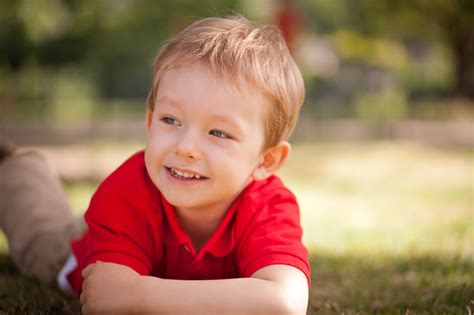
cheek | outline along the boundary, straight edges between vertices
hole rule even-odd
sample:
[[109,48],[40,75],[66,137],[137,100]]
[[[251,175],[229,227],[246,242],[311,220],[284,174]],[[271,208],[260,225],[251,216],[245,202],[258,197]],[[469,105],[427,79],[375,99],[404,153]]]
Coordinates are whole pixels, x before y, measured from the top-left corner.
[[151,149],[149,145],[147,145],[144,156],[145,164],[147,171],[150,177],[153,179],[153,176],[156,172],[156,160],[155,155]]
[[156,172],[156,169],[160,164],[163,159],[165,150],[164,145],[164,141],[162,141],[156,137],[149,137],[145,150],[145,162],[148,170],[151,171]]
[[208,154],[210,167],[220,174],[221,174],[229,181],[237,181],[239,182],[247,179],[258,164],[258,154],[241,147],[236,150],[214,150]]
[[147,145],[147,149],[150,153],[150,155],[154,155],[161,154],[165,151],[170,148],[171,144],[173,143],[172,139],[169,135],[164,132],[153,132],[155,133],[149,135]]

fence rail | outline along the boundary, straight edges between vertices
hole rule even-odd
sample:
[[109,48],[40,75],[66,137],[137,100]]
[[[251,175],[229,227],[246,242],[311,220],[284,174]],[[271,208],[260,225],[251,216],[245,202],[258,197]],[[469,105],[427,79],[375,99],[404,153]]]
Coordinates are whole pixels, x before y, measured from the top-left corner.
[[[406,120],[383,123],[373,123],[354,119],[322,121],[306,120],[302,117],[294,133],[292,141],[353,141],[376,140],[403,140],[423,142],[438,145],[461,146],[474,146],[474,121],[432,121]],[[23,124],[7,122],[0,124],[0,136],[19,145],[56,145],[76,143],[85,143],[97,140],[122,141],[144,141],[146,136],[144,122],[140,120],[124,121],[94,122],[87,124],[71,126],[52,126],[45,124]]]

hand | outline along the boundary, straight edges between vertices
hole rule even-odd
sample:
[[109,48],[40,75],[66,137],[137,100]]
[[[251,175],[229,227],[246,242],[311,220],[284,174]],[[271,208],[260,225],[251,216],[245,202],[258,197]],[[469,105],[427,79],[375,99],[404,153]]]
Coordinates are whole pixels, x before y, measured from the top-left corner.
[[140,279],[140,275],[129,267],[113,263],[97,262],[90,265],[81,272],[84,279],[80,301],[82,305],[82,314],[121,314],[130,313],[137,311],[135,301],[135,290]]

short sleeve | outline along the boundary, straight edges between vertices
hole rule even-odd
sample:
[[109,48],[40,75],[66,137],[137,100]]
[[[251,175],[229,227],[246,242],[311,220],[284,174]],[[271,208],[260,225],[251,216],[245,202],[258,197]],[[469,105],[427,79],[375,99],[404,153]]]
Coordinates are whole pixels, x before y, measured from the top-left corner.
[[90,264],[98,261],[118,263],[129,267],[143,275],[149,275],[154,265],[162,254],[162,247],[160,237],[161,216],[159,211],[150,211],[151,204],[147,204],[147,200],[138,196],[131,196],[126,192],[117,190],[106,185],[98,190],[92,199],[85,217],[88,229],[82,238],[72,244],[73,252],[78,262],[78,266],[73,275],[67,277],[76,294],[80,294],[83,279],[80,274],[82,270]]
[[[279,189],[271,192],[271,198],[267,198],[260,196],[254,196],[247,203],[252,205],[244,205],[242,206],[254,208],[249,213],[248,217],[241,218],[242,222],[245,226],[238,249],[238,263],[241,274],[245,277],[249,277],[258,270],[269,265],[280,264],[289,265],[299,269],[306,275],[309,285],[310,281],[310,269],[308,259],[308,253],[302,242],[302,229],[300,223],[299,212],[299,208],[295,198],[287,189]],[[269,201],[262,202],[255,199],[265,199]]]

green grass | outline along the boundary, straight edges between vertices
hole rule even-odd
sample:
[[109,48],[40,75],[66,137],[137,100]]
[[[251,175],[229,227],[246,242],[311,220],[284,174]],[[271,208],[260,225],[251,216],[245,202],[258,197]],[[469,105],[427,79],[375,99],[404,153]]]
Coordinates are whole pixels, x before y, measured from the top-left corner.
[[0,256],[0,314],[80,314],[80,304],[75,297],[67,296],[63,295],[58,289],[43,285],[32,279],[26,278],[18,274],[8,256],[4,252]]
[[[280,174],[295,193],[301,205],[301,216],[304,229],[304,241],[310,251],[312,285],[308,314],[378,314],[470,314],[474,307],[474,163],[472,150],[429,147],[410,143],[375,142],[369,143],[298,144],[294,146],[292,157]],[[75,300],[62,295],[55,289],[42,286],[33,280],[20,276],[7,258],[5,241],[0,237],[0,313],[75,313],[81,308]],[[77,212],[85,209],[97,182],[68,182],[67,190]]]
[[472,260],[438,254],[387,255],[374,253],[370,256],[358,254],[348,254],[339,256],[322,252],[312,254],[311,261],[313,269],[313,282],[310,300],[310,309],[309,314],[328,314],[337,313],[354,314],[358,313],[369,314],[379,313],[388,314],[405,314],[410,311],[419,314],[468,314],[467,307],[474,309],[473,295],[474,291],[474,265]]
[[305,233],[304,240],[310,250],[313,282],[311,293],[309,313],[343,313],[347,314],[364,313],[450,313],[467,314],[474,306],[474,164],[472,150],[459,150],[428,147],[407,143],[374,143],[358,144],[299,144],[281,175],[298,197],[302,210],[302,221]]

